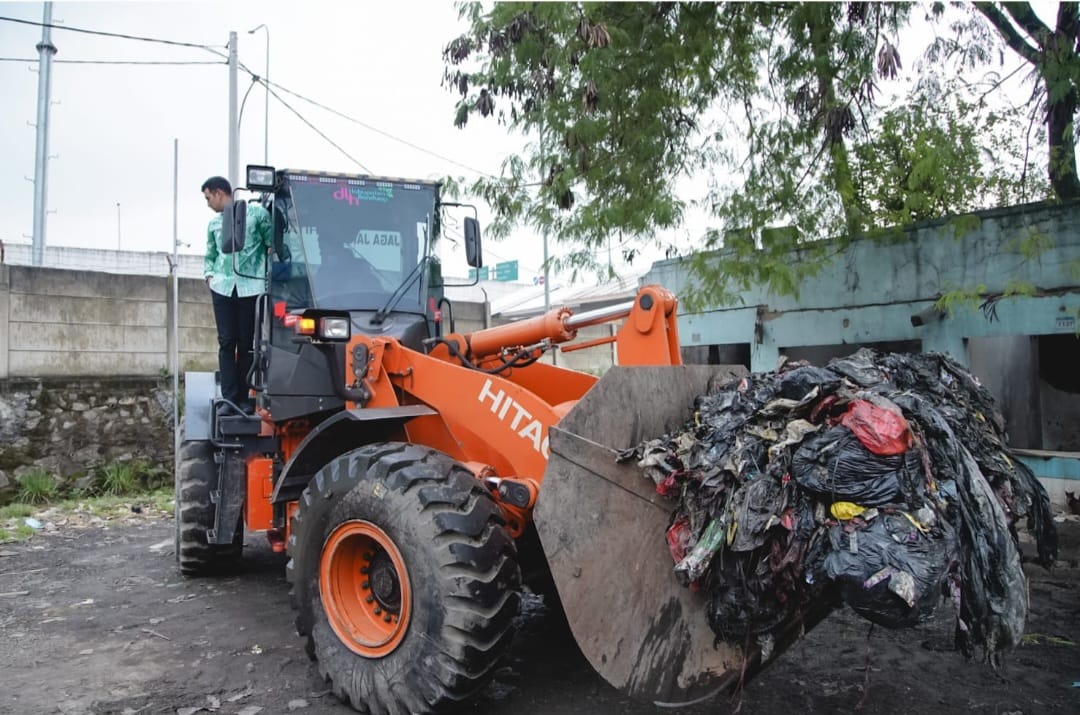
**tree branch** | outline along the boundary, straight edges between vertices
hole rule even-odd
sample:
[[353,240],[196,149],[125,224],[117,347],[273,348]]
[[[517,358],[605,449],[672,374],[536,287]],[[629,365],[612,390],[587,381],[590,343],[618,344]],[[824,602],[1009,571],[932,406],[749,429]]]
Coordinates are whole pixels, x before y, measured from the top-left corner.
[[995,4],[987,2],[975,2],[975,8],[985,16],[998,31],[1006,41],[1008,45],[1022,57],[1030,63],[1037,66],[1039,61],[1039,52],[1037,48],[1033,47],[1018,33],[1009,20]]
[[1062,2],[1059,6],[1057,21],[1057,31],[1062,33],[1073,42],[1076,41],[1078,32],[1080,32],[1080,7],[1077,2]]
[[1037,42],[1040,47],[1045,47],[1046,39],[1053,32],[1037,16],[1028,2],[1003,2],[1002,6],[1019,26],[1033,39]]

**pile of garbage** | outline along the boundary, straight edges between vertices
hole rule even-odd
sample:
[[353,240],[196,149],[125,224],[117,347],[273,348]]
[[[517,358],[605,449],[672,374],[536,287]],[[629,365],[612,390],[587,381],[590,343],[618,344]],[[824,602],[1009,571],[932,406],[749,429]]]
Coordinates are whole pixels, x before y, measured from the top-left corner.
[[1027,613],[1027,595],[1015,525],[1025,517],[1037,544],[1038,561],[1047,566],[1056,559],[1056,535],[1047,494],[1032,473],[1008,452],[1004,422],[987,390],[959,364],[942,354],[881,354],[865,349],[821,368],[799,363],[733,380],[695,401],[693,417],[680,431],[641,444],[621,456],[635,459],[659,492],[678,501],[666,535],[677,573],[687,585],[708,594],[708,622],[719,639],[755,639],[764,646],[782,625],[798,622],[810,605],[838,598],[871,622],[892,628],[910,627],[924,621],[946,597],[957,607],[956,646],[969,657],[979,645],[996,664],[1000,652],[1020,642]]

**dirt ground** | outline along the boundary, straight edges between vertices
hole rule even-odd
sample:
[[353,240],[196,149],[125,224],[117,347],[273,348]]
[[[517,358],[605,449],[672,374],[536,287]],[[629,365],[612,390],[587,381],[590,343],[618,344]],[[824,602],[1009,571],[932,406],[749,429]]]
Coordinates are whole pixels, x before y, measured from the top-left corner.
[[[122,525],[58,530],[18,544],[0,544],[0,713],[27,715],[62,713],[191,715],[198,712],[248,715],[296,712],[341,715],[351,712],[326,691],[293,628],[281,556],[272,554],[257,535],[249,535],[244,570],[231,578],[187,580],[178,576],[174,564],[171,520],[145,515]],[[1059,527],[1062,561],[1051,571],[1027,565],[1031,598],[1025,643],[1010,653],[1001,674],[952,650],[952,621],[946,605],[935,620],[914,631],[887,632],[845,611],[831,616],[732,699],[725,696],[680,712],[692,714],[738,712],[747,715],[770,713],[1080,713],[1080,517],[1069,516]],[[615,713],[623,715],[670,712],[624,699],[590,670],[557,617],[547,612],[537,600],[527,599],[510,661],[486,691],[463,711],[496,715]]]

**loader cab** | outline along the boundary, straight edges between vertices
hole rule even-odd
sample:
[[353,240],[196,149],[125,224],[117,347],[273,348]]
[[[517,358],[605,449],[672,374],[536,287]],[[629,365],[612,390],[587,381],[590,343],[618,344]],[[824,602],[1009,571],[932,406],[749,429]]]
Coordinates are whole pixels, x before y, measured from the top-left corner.
[[[353,311],[358,313],[378,311],[421,264],[433,259],[435,246],[437,185],[359,178],[330,177],[283,171],[281,188],[274,193],[275,233],[280,232],[282,251],[272,267],[270,294],[291,308],[307,307]],[[426,315],[426,296],[441,286],[434,285],[429,271],[422,271],[411,287],[405,290],[393,309],[395,313]]]
[[443,287],[437,249],[440,226],[439,185],[431,182],[248,167],[248,190],[263,191],[261,202],[273,217],[274,249],[267,276],[267,289],[259,311],[257,358],[251,381],[277,420],[337,410],[345,405],[335,388],[334,367],[344,364],[344,345],[336,346],[341,355],[330,356],[328,347],[296,339],[295,320],[307,308],[349,315],[350,332],[393,337],[412,349],[423,350],[423,340],[438,334]]

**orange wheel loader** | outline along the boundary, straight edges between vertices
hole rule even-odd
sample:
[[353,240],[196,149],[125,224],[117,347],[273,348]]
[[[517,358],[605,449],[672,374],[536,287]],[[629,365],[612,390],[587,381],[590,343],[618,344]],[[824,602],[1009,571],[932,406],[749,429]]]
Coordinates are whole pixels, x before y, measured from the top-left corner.
[[[226,572],[242,550],[244,530],[265,532],[274,550],[285,551],[297,629],[336,695],[361,712],[413,714],[444,711],[474,695],[490,678],[510,644],[522,581],[554,586],[581,651],[604,679],[631,696],[668,705],[690,704],[741,682],[762,665],[757,646],[716,640],[705,619],[704,598],[677,583],[664,537],[672,509],[633,465],[616,464],[616,452],[682,424],[710,382],[738,374],[742,366],[683,366],[680,357],[674,295],[657,286],[645,287],[628,303],[578,315],[565,308],[503,326],[458,334],[444,288],[436,246],[462,205],[441,202],[437,183],[248,166],[247,187],[273,216],[274,242],[258,307],[253,366],[247,378],[256,403],[253,414],[222,399],[214,373],[186,373],[182,446],[176,482],[176,552],[180,571],[188,576]],[[601,379],[540,361],[540,357],[587,326],[622,320],[614,341],[619,364]],[[236,200],[225,211],[221,249],[233,253],[243,245],[245,202]],[[478,222],[467,214],[459,225],[470,267],[483,266]],[[788,642],[814,623],[811,616],[787,625]]]

